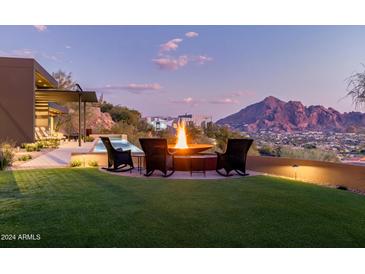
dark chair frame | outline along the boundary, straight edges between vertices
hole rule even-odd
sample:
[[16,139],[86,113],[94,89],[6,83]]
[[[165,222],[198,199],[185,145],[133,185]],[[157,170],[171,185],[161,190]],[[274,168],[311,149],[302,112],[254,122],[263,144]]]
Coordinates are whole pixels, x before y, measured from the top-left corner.
[[123,151],[122,149],[115,149],[112,145],[110,141],[109,137],[100,137],[103,143],[107,150],[108,158],[108,168],[103,168],[105,169],[112,172],[123,172],[132,171],[134,168],[133,160],[132,159],[131,150],[127,150]]
[[146,172],[144,175],[148,177],[152,175],[155,170],[159,170],[163,173],[163,177],[168,177],[175,173],[174,160],[174,153],[169,152],[168,147],[167,140],[163,138],[140,138],[139,140],[142,148],[145,154],[145,162]]
[[[228,139],[227,144],[226,152],[222,153],[216,152],[217,156],[217,163],[216,172],[221,175],[226,177],[233,176],[229,173],[233,170],[240,176],[245,176],[250,175],[246,171],[246,166],[247,154],[253,142],[253,139]],[[221,168],[225,170],[225,173],[221,172]]]

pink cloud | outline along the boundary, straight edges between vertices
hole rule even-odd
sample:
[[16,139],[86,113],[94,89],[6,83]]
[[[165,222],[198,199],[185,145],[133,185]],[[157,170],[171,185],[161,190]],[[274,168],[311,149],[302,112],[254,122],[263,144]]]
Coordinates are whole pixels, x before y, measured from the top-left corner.
[[149,90],[160,90],[162,88],[160,84],[156,83],[152,83],[142,84],[131,83],[126,86],[126,89],[133,90],[138,90],[142,91]]
[[210,100],[209,103],[214,104],[238,104],[239,102],[240,101],[230,98],[222,98],[224,99],[220,99]]
[[197,106],[198,104],[202,102],[202,100],[193,99],[192,97],[188,97],[184,98],[180,100],[173,100],[171,101],[172,103],[183,104],[191,106]]
[[36,52],[34,50],[28,49],[16,49],[12,51],[9,55],[16,57],[33,58],[35,58]]
[[92,89],[99,90],[103,92],[122,91],[128,91],[135,94],[140,94],[148,92],[156,91],[160,91],[162,88],[161,84],[155,83],[147,83],[139,84],[135,83],[131,83],[127,85],[112,85],[108,84],[103,87],[99,88],[89,88]]
[[39,58],[43,58],[58,62],[62,61],[62,55],[61,53],[57,53],[56,55],[43,52],[39,52],[31,49],[23,48],[25,49],[15,49],[7,52],[3,51],[0,51],[0,54],[3,56],[13,57],[28,58],[34,58],[32,59]]
[[195,32],[189,32],[185,33],[185,36],[189,38],[194,38],[199,36],[199,34]]
[[45,25],[35,25],[33,26],[37,31],[42,32],[43,32],[47,30],[47,26]]
[[198,55],[200,56],[195,56],[194,55],[193,60],[199,64],[206,64],[204,63],[209,62],[213,60],[214,59],[208,56],[202,55]]
[[179,42],[180,44],[183,40],[179,38],[174,38],[176,39],[169,40],[169,41],[165,43],[160,45],[160,52],[166,52],[170,51],[175,50],[179,47]]
[[170,57],[168,56],[155,59],[151,60],[161,69],[166,70],[176,70],[187,65],[189,60],[188,61],[188,56],[184,55],[183,55],[176,58]]

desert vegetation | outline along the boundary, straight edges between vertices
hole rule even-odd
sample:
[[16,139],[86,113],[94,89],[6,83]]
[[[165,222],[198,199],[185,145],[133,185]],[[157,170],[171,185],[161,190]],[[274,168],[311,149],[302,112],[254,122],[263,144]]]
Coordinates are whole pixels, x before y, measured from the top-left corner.
[[339,158],[335,152],[321,149],[314,147],[300,148],[296,148],[289,146],[279,146],[265,145],[258,149],[260,155],[264,156],[281,157],[297,159],[312,160],[331,162],[340,162]]
[[0,170],[3,170],[10,166],[11,166],[14,161],[15,154],[14,145],[14,144],[15,143],[7,141],[9,142],[4,142],[0,143]]

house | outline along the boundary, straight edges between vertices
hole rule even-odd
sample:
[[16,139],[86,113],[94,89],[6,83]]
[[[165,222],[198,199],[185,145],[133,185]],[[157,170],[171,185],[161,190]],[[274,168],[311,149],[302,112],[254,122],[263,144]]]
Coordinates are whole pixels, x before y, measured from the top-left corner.
[[[54,118],[67,112],[68,110],[59,104],[67,102],[79,102],[79,145],[81,145],[82,125],[81,113],[85,114],[86,108],[86,103],[98,102],[95,91],[83,91],[80,87],[78,91],[59,89],[57,81],[35,60],[30,58],[18,58],[0,57],[0,141],[15,141],[17,144],[34,142],[37,138],[37,134],[36,129],[41,128],[46,130],[50,134],[54,134]],[[86,115],[84,115],[83,123],[86,124]],[[84,111],[81,110],[82,105]]]

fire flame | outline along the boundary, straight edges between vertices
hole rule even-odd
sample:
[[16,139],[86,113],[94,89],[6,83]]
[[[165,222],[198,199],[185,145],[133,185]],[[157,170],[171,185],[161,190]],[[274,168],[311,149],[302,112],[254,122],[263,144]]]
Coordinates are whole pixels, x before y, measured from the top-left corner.
[[188,148],[186,134],[185,128],[185,124],[184,122],[180,122],[178,123],[177,132],[177,142],[175,146],[175,148],[184,149]]

